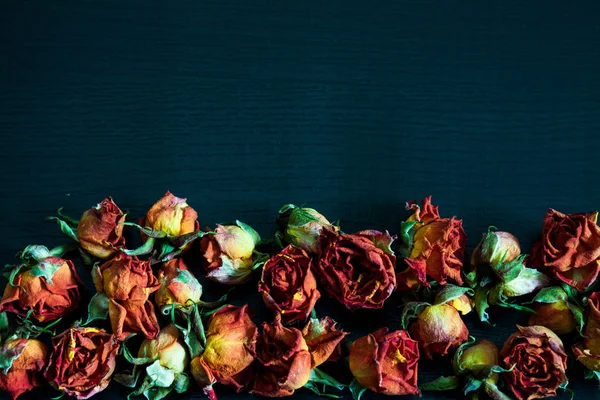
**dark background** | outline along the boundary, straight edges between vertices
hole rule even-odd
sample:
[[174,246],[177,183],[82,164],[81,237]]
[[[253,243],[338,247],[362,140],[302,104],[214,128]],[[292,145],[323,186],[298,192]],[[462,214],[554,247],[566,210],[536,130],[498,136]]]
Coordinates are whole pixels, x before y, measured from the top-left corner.
[[[136,219],[168,188],[198,210],[203,226],[237,218],[254,225],[265,238],[272,235],[277,208],[288,202],[313,206],[349,231],[372,227],[397,233],[400,221],[407,217],[403,202],[432,194],[443,215],[463,217],[470,251],[490,223],[518,235],[526,252],[540,230],[543,215],[549,206],[567,212],[599,209],[600,191],[597,174],[600,120],[600,3],[552,1],[337,1],[315,2],[267,1],[1,1],[0,5],[0,134],[2,261],[8,264],[27,243],[55,245],[64,241],[55,225],[42,219],[61,205],[74,216],[110,195]],[[354,337],[386,325],[398,329],[397,304],[381,312],[354,315],[332,310]],[[493,329],[469,319],[472,334],[502,343],[527,316],[502,310],[493,315],[500,323]],[[582,379],[582,370],[574,366],[569,373],[578,398],[597,397],[596,384]],[[421,365],[422,382],[449,371],[448,359]],[[96,398],[125,395],[126,391],[114,385]],[[426,392],[423,398],[455,398],[455,393],[434,396]],[[296,398],[312,397],[299,390]],[[221,398],[230,398],[229,392],[220,390]],[[327,312],[322,299],[317,309]]]

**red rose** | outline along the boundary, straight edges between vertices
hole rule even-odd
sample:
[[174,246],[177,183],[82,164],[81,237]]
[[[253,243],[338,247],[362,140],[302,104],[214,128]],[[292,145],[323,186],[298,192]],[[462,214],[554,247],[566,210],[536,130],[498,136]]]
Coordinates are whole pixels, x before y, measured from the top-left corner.
[[80,287],[82,283],[71,261],[56,257],[48,257],[40,260],[34,267],[22,270],[15,276],[12,286],[10,283],[6,286],[3,297],[0,303],[0,313],[5,311],[17,314],[24,317],[31,311],[31,316],[40,322],[49,322],[65,316],[78,307],[80,298]]
[[533,326],[525,327],[517,326],[518,332],[511,335],[505,343],[500,353],[505,368],[515,367],[512,370],[503,374],[504,381],[517,400],[529,400],[555,396],[558,388],[567,383],[567,378],[565,374],[567,357],[562,342],[559,337],[547,328],[540,326]]
[[71,328],[52,339],[53,349],[48,365],[44,375],[53,387],[79,399],[86,399],[105,389],[109,383],[114,371],[119,344],[114,336],[100,329],[92,328]]
[[407,255],[405,261],[409,269],[399,276],[399,286],[403,289],[409,289],[417,282],[428,287],[427,276],[443,286],[449,279],[462,285],[461,269],[463,265],[464,250],[467,237],[462,226],[462,220],[451,218],[440,218],[438,211],[438,207],[431,204],[431,196],[422,199],[422,209],[414,202],[407,203],[407,209],[412,209],[414,213],[403,225],[411,227],[408,235],[412,237],[412,243],[408,243]]
[[254,386],[251,393],[269,397],[282,397],[292,395],[296,389],[303,387],[309,380],[311,368],[311,355],[301,332],[295,328],[285,328],[281,323],[281,319],[278,314],[273,324],[263,323],[263,332],[257,345],[257,358],[262,368],[255,376]]
[[336,322],[327,316],[321,319],[311,318],[303,329],[302,334],[307,344],[312,359],[311,368],[315,368],[327,361],[336,361],[340,355],[339,344],[348,333],[336,328]]
[[383,307],[384,302],[392,293],[396,284],[395,270],[395,257],[389,247],[393,239],[389,234],[375,231],[365,231],[354,234],[338,234],[334,230],[324,227],[321,233],[320,242],[320,256],[316,270],[324,286],[329,294],[351,310],[360,309],[377,309]]
[[125,240],[123,236],[123,222],[125,222],[125,215],[113,201],[112,198],[108,197],[96,206],[85,211],[81,217],[77,227],[77,234],[81,247],[92,255],[101,259],[108,259],[117,252],[117,250],[125,245]]
[[349,363],[350,369],[353,375],[361,385],[375,392],[390,395],[419,395],[420,392],[417,385],[419,352],[418,343],[410,337],[406,331],[401,330],[389,332],[388,328],[382,328],[377,331],[355,341],[350,348]]
[[279,253],[270,258],[263,266],[261,281],[258,286],[267,307],[273,312],[281,314],[282,320],[287,324],[297,321],[306,321],[321,293],[317,289],[317,282],[311,270],[312,260],[305,251],[293,245],[289,245]]
[[600,270],[600,228],[597,224],[598,212],[588,213],[566,214],[550,209],[545,215],[542,232],[542,239],[533,247],[531,263],[533,267],[539,267],[547,269],[559,279],[578,290],[584,290],[594,282]]
[[9,393],[13,400],[20,396],[23,393],[41,385],[43,381],[41,378],[41,372],[46,363],[47,355],[47,350],[45,345],[40,341],[33,339],[13,339],[5,342],[0,351],[0,359],[4,360],[13,358],[11,365],[4,371],[0,370],[0,389]]
[[119,253],[118,255],[98,267],[94,267],[92,274],[97,291],[105,293],[109,300],[109,315],[113,331],[119,340],[123,340],[132,333],[142,333],[149,339],[154,339],[159,332],[159,328],[153,305],[149,298],[151,294],[159,289],[160,284],[153,274],[149,261],[142,261],[135,257]]

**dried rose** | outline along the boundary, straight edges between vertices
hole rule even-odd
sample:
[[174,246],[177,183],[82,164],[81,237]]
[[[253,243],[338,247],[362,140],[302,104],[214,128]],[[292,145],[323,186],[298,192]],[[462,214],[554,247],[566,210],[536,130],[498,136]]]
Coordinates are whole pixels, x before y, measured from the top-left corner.
[[531,262],[532,266],[546,269],[560,280],[581,291],[589,287],[596,279],[600,270],[600,228],[597,224],[598,212],[586,213],[566,214],[550,209],[545,215],[542,232],[542,239],[534,246]]
[[491,227],[486,234],[484,234],[482,239],[474,251],[471,258],[471,265],[475,267],[479,265],[492,265],[504,262],[510,262],[517,258],[521,253],[520,245],[518,239],[513,235],[507,232],[499,231],[494,231]]
[[185,198],[179,198],[167,191],[164,196],[155,203],[148,211],[141,225],[147,227],[164,232],[171,236],[179,236],[199,230],[199,224],[197,220],[198,216],[197,212],[191,207],[187,203]]
[[47,350],[45,345],[40,341],[33,339],[12,339],[5,342],[0,351],[0,389],[9,393],[13,400],[20,396],[21,394],[34,388],[34,387],[42,385],[42,370],[46,364],[47,356]]
[[161,329],[156,339],[145,339],[141,345],[138,353],[138,357],[143,358],[149,358],[154,360],[158,360],[161,366],[170,370],[176,373],[183,373],[187,366],[189,361],[188,353],[182,340],[179,330],[172,324],[170,324]]
[[567,357],[562,342],[559,337],[547,328],[540,326],[533,326],[525,327],[517,326],[518,332],[510,336],[504,344],[500,354],[504,367],[513,369],[503,374],[504,381],[517,400],[529,400],[553,396],[557,395],[557,389],[564,387],[568,381],[565,373]]
[[472,302],[470,298],[466,294],[462,294],[462,295],[447,302],[450,305],[460,312],[461,315],[465,315],[471,312],[472,310]]
[[245,373],[255,359],[256,343],[259,331],[248,315],[248,306],[238,307],[229,305],[211,315],[206,334],[206,347],[204,353],[199,357],[194,358],[191,363],[191,373],[198,384],[205,389],[216,382],[233,386],[238,392],[245,388],[248,383],[250,376]]
[[587,368],[596,373],[595,375],[600,377],[600,292],[594,292],[589,297],[587,301],[588,305],[584,336],[583,342],[574,345],[572,349],[576,359],[580,362]]
[[407,209],[412,209],[414,214],[402,224],[402,238],[405,247],[403,252],[406,256],[405,261],[409,268],[399,274],[399,288],[404,290],[412,288],[416,282],[422,285],[429,286],[427,276],[443,286],[449,280],[462,284],[461,270],[463,263],[464,249],[467,237],[462,226],[462,220],[451,218],[439,218],[438,207],[431,204],[431,196],[423,199],[421,208],[414,202],[407,203]]
[[77,226],[77,235],[82,248],[92,255],[101,259],[107,259],[114,255],[119,249],[125,245],[125,240],[123,236],[123,225],[126,215],[119,208],[109,196],[96,206],[85,211],[81,217]]
[[229,225],[217,225],[214,234],[204,235],[200,241],[200,249],[203,256],[203,265],[207,272],[207,278],[220,283],[230,285],[238,285],[247,282],[253,269],[257,266],[257,260],[255,260],[255,246],[260,241],[260,237],[257,232],[248,225],[240,221],[236,221],[236,223]]
[[311,355],[311,368],[316,368],[327,360],[335,361],[339,356],[339,345],[342,340],[348,333],[338,329],[337,330],[335,321],[328,317],[319,319],[315,318],[311,318],[302,330],[302,334]]
[[480,340],[475,343],[461,352],[454,365],[455,373],[460,374],[471,374],[479,378],[482,373],[488,375],[485,379],[486,381],[495,385],[499,380],[499,373],[491,371],[485,371],[486,367],[499,365],[499,349],[494,343],[488,340]]
[[92,274],[97,291],[106,295],[110,301],[108,307],[109,314],[113,331],[119,340],[123,340],[132,333],[142,333],[149,339],[155,338],[158,333],[159,328],[153,305],[149,300],[149,295],[158,290],[160,285],[153,273],[149,261],[142,261],[135,257],[120,253],[112,259],[99,266],[94,267]]
[[261,279],[258,285],[258,289],[262,294],[263,300],[268,308],[273,312],[281,314],[282,320],[287,324],[298,321],[305,321],[313,309],[317,300],[320,296],[317,286],[316,279],[312,271],[312,260],[305,251],[293,245],[289,245],[279,253],[270,258],[263,266]]
[[159,271],[158,280],[160,283],[160,287],[155,293],[155,298],[156,304],[160,307],[171,305],[177,305],[177,307],[188,306],[199,302],[202,294],[202,286],[199,282],[189,270],[181,258],[176,258],[165,263]]
[[396,284],[396,280],[394,268],[396,258],[390,248],[393,239],[389,234],[376,231],[364,231],[353,234],[339,234],[330,228],[326,228],[321,231],[320,244],[320,257],[315,269],[329,295],[335,298],[350,310],[362,309],[377,309],[383,307],[384,302],[392,293]]
[[53,349],[44,375],[53,387],[79,399],[86,399],[104,390],[109,383],[115,368],[115,362],[119,345],[114,335],[107,333],[103,330],[94,328],[71,328],[52,339]]
[[566,302],[562,300],[552,303],[536,303],[533,308],[536,313],[529,316],[528,325],[532,326],[537,325],[545,327],[560,335],[566,334],[572,332],[576,327],[576,322],[574,317]]
[[263,332],[257,344],[257,359],[262,367],[256,377],[251,393],[269,397],[282,397],[292,395],[296,389],[303,387],[309,381],[311,369],[311,355],[301,332],[295,328],[286,328],[281,323],[281,317],[277,315],[273,324],[263,323]]
[[6,311],[25,317],[30,311],[32,317],[41,322],[53,321],[66,315],[77,308],[79,304],[81,281],[72,262],[61,258],[49,256],[40,260],[30,268],[21,269],[6,287],[0,305],[0,312]]
[[286,204],[280,210],[277,220],[280,230],[280,234],[285,241],[303,249],[310,254],[316,254],[319,249],[318,242],[321,231],[323,227],[327,227],[331,229],[338,230],[338,228],[333,225],[321,214],[311,208],[298,207],[292,204]]
[[418,376],[418,362],[420,357],[418,343],[410,337],[406,331],[400,330],[389,332],[388,328],[382,328],[375,332],[360,338],[353,343],[350,349],[349,364],[352,374],[361,385],[375,392],[390,395],[420,395],[417,384]]

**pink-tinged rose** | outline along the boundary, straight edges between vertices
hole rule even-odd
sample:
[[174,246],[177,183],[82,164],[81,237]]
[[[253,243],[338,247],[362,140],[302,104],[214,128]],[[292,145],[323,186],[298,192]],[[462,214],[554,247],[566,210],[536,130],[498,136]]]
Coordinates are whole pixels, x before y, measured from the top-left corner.
[[325,227],[338,231],[339,229],[328,221],[322,214],[311,208],[296,207],[294,204],[287,204],[280,209],[277,221],[282,235],[287,242],[301,248],[310,254],[316,254],[319,250],[319,245],[318,243],[321,231]]
[[529,318],[528,325],[532,326],[536,325],[543,326],[551,330],[557,334],[561,335],[569,333],[575,330],[577,323],[572,312],[565,301],[559,300],[553,303],[536,303],[533,308],[536,314],[531,314]]
[[421,395],[417,385],[418,377],[418,362],[420,357],[418,345],[405,330],[400,330],[389,332],[388,328],[382,328],[377,331],[355,341],[350,348],[349,364],[352,374],[361,385],[375,392],[390,395]]
[[159,360],[160,365],[176,373],[183,373],[187,366],[189,361],[189,357],[184,343],[181,337],[180,332],[173,324],[169,324],[160,331],[156,339],[145,339],[141,345],[138,353],[138,357],[143,358],[150,358],[154,360]]
[[567,355],[564,350],[563,343],[557,335],[547,328],[540,326],[533,326],[525,327],[517,326],[518,332],[510,336],[505,343],[500,353],[500,357],[505,368],[513,370],[503,373],[505,384],[517,400],[530,400],[554,396],[557,394],[557,389],[567,383],[566,370]]
[[255,264],[254,255],[255,246],[260,241],[260,237],[256,231],[246,224],[237,221],[237,224],[227,225],[218,225],[213,234],[208,234],[202,237],[200,241],[200,250],[203,257],[202,263],[207,272],[207,278],[220,283],[228,285],[237,285],[245,283],[249,280]]
[[248,314],[248,306],[238,307],[229,305],[216,312],[210,317],[206,334],[206,349],[202,355],[193,359],[191,363],[191,374],[201,387],[206,388],[217,382],[234,387],[239,392],[246,387],[251,377],[249,373],[251,365],[255,359],[258,330]]
[[267,307],[275,313],[281,314],[282,321],[287,324],[299,321],[305,321],[313,309],[317,300],[320,296],[317,286],[316,279],[312,271],[312,260],[305,251],[293,245],[289,245],[279,253],[270,258],[263,266],[262,275],[258,288]]
[[390,248],[393,239],[389,234],[376,231],[364,231],[353,234],[339,234],[334,230],[326,228],[321,231],[320,244],[320,257],[316,265],[316,271],[327,293],[333,297],[350,310],[363,309],[377,309],[383,307],[385,301],[395,289],[396,279],[394,267],[396,259]]
[[165,195],[154,204],[148,211],[141,225],[155,229],[166,233],[171,236],[179,236],[199,230],[199,224],[197,220],[198,216],[197,212],[187,204],[186,198],[179,198],[167,191]]
[[427,276],[443,286],[449,280],[462,285],[461,269],[463,265],[464,250],[467,237],[462,226],[462,220],[453,218],[439,218],[438,207],[431,204],[431,196],[423,199],[421,208],[414,202],[407,203],[407,209],[413,210],[413,215],[404,223],[411,225],[412,243],[408,243],[409,247],[405,261],[409,269],[399,274],[399,289],[406,290],[413,288],[417,283],[428,287]]
[[10,282],[6,287],[0,305],[0,312],[10,312],[24,317],[31,312],[31,317],[40,322],[49,322],[65,316],[76,309],[79,305],[81,281],[72,262],[68,260],[56,257],[48,257],[41,260],[33,267],[20,271],[15,277],[12,286]]
[[584,333],[584,341],[573,346],[572,349],[576,359],[589,369],[600,373],[600,292],[593,292],[588,299],[587,316]]
[[78,399],[86,399],[104,390],[108,385],[114,371],[119,344],[114,335],[106,333],[104,330],[95,328],[71,328],[52,339],[53,349],[49,362],[44,374],[47,381],[55,388]]
[[335,361],[339,358],[340,354],[339,344],[348,333],[338,329],[334,320],[328,317],[319,319],[311,318],[302,330],[302,334],[311,355],[311,368],[315,368],[327,361]]
[[419,315],[417,319],[410,326],[411,336],[418,342],[427,358],[433,359],[434,354],[445,355],[452,349],[457,347],[468,339],[469,332],[456,309],[447,303],[427,306]]
[[176,305],[179,307],[192,305],[199,302],[202,294],[202,286],[199,282],[189,270],[181,258],[176,258],[165,263],[160,270],[158,276],[158,280],[160,283],[160,287],[155,293],[155,302],[160,307],[171,305]]
[[600,228],[597,224],[598,212],[586,213],[566,214],[550,209],[545,215],[542,232],[542,239],[533,247],[531,263],[533,267],[543,268],[564,282],[580,291],[589,287],[596,279],[600,270]]
[[0,389],[8,393],[14,400],[23,393],[43,384],[42,375],[42,370],[46,364],[47,356],[47,350],[45,345],[40,341],[33,339],[13,339],[5,342],[0,351],[0,359],[6,360],[10,359],[11,363],[4,371],[0,369]]
[[291,396],[295,390],[304,386],[309,380],[311,368],[311,355],[301,332],[295,328],[286,328],[281,323],[281,319],[278,314],[272,324],[263,323],[263,332],[259,339],[257,346],[257,358],[261,367],[256,375],[251,393],[269,397],[280,397]]
[[119,208],[109,196],[96,206],[85,211],[81,217],[77,229],[77,235],[82,248],[92,255],[101,259],[107,259],[114,255],[117,251],[125,245],[125,240],[123,236],[123,228],[126,216]]

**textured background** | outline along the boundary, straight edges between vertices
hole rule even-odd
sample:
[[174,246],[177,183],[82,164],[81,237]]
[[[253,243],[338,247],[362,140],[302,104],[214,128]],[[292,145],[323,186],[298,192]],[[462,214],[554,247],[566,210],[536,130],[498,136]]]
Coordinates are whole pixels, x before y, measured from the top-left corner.
[[[265,238],[273,233],[273,217],[284,202],[307,203],[334,220],[339,218],[346,232],[370,227],[395,231],[406,216],[402,203],[432,193],[443,215],[463,217],[471,250],[490,223],[516,234],[527,251],[539,232],[544,211],[550,206],[569,213],[599,208],[600,190],[596,176],[600,126],[600,3],[596,1],[567,2],[561,1],[451,1],[413,0],[369,2],[213,1],[4,1],[0,2],[0,134],[2,261],[11,262],[15,252],[30,243],[58,244],[63,241],[55,225],[41,220],[62,205],[75,216],[109,195],[137,218],[168,189],[185,198],[199,213],[203,225],[238,218],[256,227]],[[391,305],[381,312],[351,317],[337,308],[333,311],[356,336],[385,325],[397,328],[397,305]],[[498,311],[496,329],[470,321],[471,333],[501,343],[526,316]],[[581,370],[573,368],[570,374],[578,399],[598,396],[593,382],[583,382]],[[446,360],[422,367],[423,382],[449,369]],[[126,394],[120,387],[112,387],[97,398]],[[427,394],[423,398],[456,398],[453,392],[444,397]],[[299,390],[297,398],[311,396]]]

